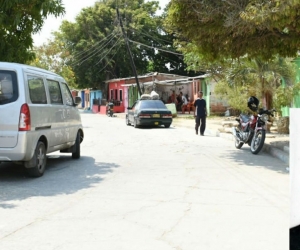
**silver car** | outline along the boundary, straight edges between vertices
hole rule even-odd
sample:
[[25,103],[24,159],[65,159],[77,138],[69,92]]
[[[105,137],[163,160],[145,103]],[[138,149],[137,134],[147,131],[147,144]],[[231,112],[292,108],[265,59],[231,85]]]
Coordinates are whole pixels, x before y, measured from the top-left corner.
[[12,162],[23,163],[29,174],[34,177],[42,176],[46,167],[47,154],[56,151],[71,153],[73,158],[77,159],[80,158],[80,144],[83,140],[84,134],[79,111],[76,106],[82,101],[80,97],[73,97],[65,80],[60,76],[51,72],[31,66],[13,63],[0,62],[0,162]]

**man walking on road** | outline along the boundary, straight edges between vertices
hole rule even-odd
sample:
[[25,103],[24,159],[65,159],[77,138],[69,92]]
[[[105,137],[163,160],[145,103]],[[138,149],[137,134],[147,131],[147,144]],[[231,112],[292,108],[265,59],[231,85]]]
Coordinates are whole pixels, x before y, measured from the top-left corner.
[[[204,136],[205,129],[206,125],[206,117],[207,115],[206,102],[203,98],[202,100],[203,92],[201,91],[197,93],[197,95],[198,97],[194,103],[195,109],[194,118],[195,116],[195,127],[196,133],[198,136],[198,131],[200,125],[200,135],[203,136]],[[201,126],[200,124],[201,121]]]

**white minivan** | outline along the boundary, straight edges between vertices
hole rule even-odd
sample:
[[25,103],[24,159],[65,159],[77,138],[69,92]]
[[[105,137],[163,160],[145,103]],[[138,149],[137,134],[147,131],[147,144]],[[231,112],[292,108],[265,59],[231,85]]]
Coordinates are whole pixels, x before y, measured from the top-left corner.
[[56,151],[71,153],[74,159],[80,158],[80,144],[83,140],[84,134],[79,111],[76,106],[82,101],[80,97],[73,97],[71,92],[65,80],[60,76],[54,73],[38,68],[26,65],[14,63],[0,62],[0,162],[8,162],[23,163],[29,174],[34,177],[42,176],[46,167],[47,154]]

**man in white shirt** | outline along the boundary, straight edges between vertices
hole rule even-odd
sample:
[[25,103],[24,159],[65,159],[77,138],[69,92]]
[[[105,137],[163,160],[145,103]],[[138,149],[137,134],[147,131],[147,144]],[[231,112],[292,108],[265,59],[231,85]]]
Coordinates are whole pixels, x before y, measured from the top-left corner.
[[182,103],[184,103],[181,105],[187,105],[188,103],[187,99],[182,93],[181,91],[180,94],[182,99]]

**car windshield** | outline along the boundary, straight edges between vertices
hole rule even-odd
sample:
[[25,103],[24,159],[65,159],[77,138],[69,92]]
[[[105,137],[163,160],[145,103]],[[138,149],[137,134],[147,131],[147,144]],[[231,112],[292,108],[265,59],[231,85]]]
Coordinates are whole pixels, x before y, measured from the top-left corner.
[[144,100],[140,102],[140,109],[166,109],[166,107],[162,101],[158,100]]

